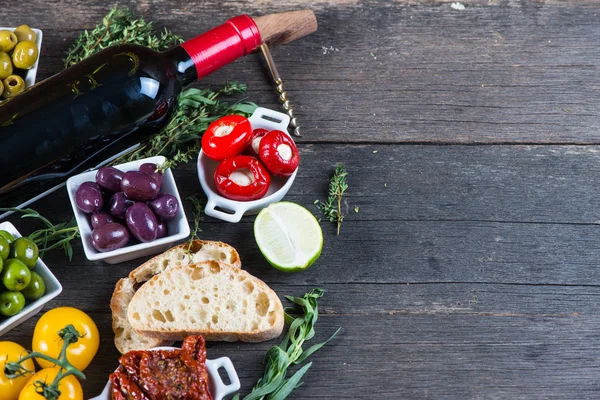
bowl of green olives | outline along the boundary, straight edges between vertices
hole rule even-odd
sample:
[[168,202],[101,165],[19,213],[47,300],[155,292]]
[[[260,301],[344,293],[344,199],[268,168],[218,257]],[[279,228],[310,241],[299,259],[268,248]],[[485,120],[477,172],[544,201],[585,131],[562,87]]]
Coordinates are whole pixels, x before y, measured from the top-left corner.
[[35,84],[42,40],[42,30],[31,28],[26,25],[22,25],[16,28],[4,27],[0,27],[0,102],[15,96],[21,93],[27,88]]
[[46,265],[39,257],[37,246],[28,238],[22,237],[13,225],[9,222],[1,222],[0,228],[0,336],[38,313],[45,304],[60,294],[62,290],[62,286]]

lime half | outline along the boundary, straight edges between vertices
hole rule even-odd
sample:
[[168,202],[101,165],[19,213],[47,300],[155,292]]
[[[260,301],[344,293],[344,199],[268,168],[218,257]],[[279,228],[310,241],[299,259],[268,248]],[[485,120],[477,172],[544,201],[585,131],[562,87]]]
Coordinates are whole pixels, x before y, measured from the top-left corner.
[[308,268],[320,256],[323,244],[323,236],[321,228],[317,220],[312,213],[305,208],[297,204],[289,202],[278,202],[270,205],[259,213],[254,223],[254,233],[256,241],[260,250],[269,263],[278,269],[287,272],[296,272]]

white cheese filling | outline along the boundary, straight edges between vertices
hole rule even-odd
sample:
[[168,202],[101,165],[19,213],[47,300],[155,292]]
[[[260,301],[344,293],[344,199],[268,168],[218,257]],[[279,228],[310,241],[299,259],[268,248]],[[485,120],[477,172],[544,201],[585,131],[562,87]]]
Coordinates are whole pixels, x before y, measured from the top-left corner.
[[217,128],[214,135],[217,137],[221,137],[229,135],[233,130],[234,129],[233,126],[227,125],[221,125],[217,127]]
[[281,144],[277,146],[277,151],[282,158],[287,161],[289,161],[292,157],[292,150],[290,146],[286,144]]
[[240,186],[248,186],[253,182],[255,178],[253,172],[246,168],[242,168],[235,171],[231,174],[229,178],[235,183]]

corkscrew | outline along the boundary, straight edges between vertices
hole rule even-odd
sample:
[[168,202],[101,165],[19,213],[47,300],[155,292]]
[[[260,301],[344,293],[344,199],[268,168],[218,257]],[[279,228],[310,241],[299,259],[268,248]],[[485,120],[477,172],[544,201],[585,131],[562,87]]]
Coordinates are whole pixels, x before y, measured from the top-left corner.
[[268,46],[266,42],[261,45],[261,49],[266,61],[274,81],[276,85],[276,89],[279,94],[279,98],[285,111],[290,118],[290,125],[294,128],[293,133],[294,136],[301,137],[300,128],[297,122],[297,118],[293,114],[293,110],[287,97],[286,91],[283,88],[283,83],[275,64],[271,54]]

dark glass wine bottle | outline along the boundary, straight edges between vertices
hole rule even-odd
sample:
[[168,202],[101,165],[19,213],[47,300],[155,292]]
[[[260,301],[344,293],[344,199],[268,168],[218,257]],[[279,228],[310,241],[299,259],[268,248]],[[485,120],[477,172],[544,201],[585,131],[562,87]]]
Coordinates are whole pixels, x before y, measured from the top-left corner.
[[139,45],[121,45],[105,49],[56,75],[31,87],[25,92],[0,104],[0,207],[16,207],[47,193],[66,181],[68,177],[91,168],[164,128],[168,123],[177,105],[178,96],[184,87],[253,50],[261,44],[261,33],[252,18],[242,15],[181,45],[164,52],[156,52]]

